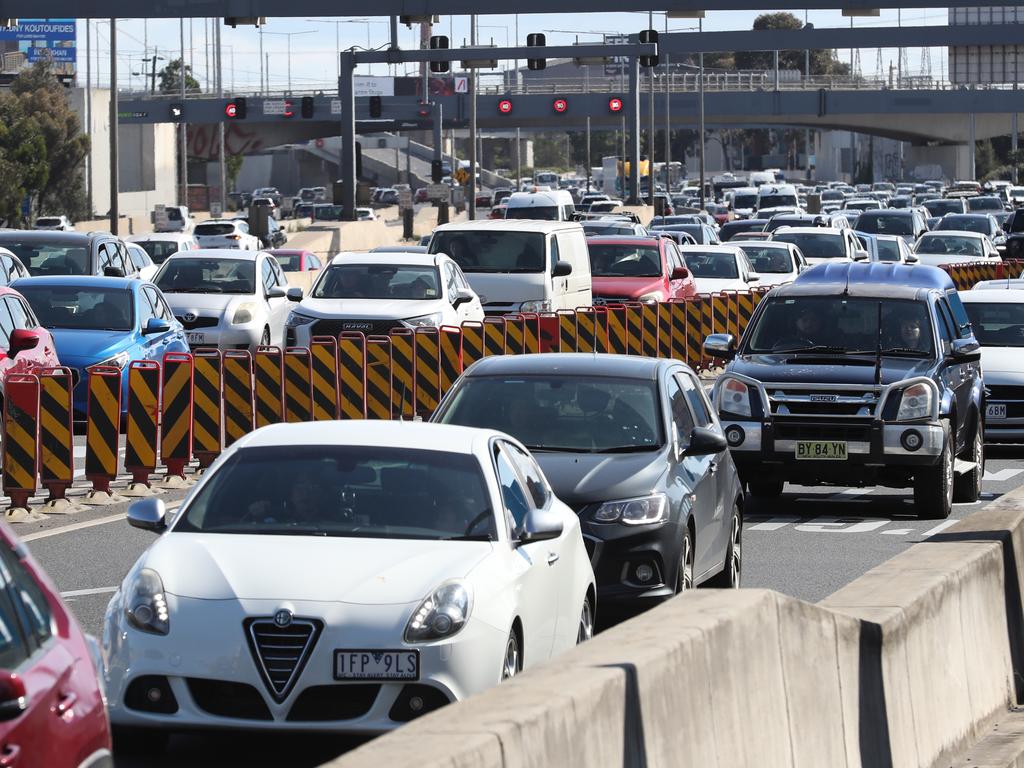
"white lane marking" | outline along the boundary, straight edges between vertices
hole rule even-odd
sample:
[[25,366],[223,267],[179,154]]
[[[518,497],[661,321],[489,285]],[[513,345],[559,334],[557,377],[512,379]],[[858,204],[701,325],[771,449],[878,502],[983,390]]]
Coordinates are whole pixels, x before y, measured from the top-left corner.
[[863,533],[873,531],[888,524],[889,520],[870,519],[859,521],[831,516],[819,516],[805,523],[794,526],[795,530],[803,532],[820,533]]
[[956,524],[959,520],[947,520],[922,534],[923,538],[934,535]]
[[883,535],[909,535],[915,532],[913,529],[896,529],[892,530],[879,531],[879,533]]
[[64,598],[102,594],[108,594],[116,592],[119,587],[101,587],[95,588],[74,590],[61,592],[61,597]]
[[1011,479],[1024,471],[1023,469],[1006,468],[996,471],[997,472],[986,471],[983,478],[984,481],[1003,482]]
[[766,521],[750,526],[748,530],[755,531],[773,531],[778,530],[792,523],[798,522],[803,518],[795,517],[773,517]]
[[[19,537],[22,542],[29,542],[79,530],[124,520],[126,517],[125,513],[118,514],[58,527]],[[169,514],[177,510],[180,504],[167,507],[166,511]]]

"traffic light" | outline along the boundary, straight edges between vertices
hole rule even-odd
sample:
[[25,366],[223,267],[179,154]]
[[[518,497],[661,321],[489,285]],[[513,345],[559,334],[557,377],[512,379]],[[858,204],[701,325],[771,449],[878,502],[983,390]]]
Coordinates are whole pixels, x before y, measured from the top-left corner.
[[556,113],[563,113],[567,111],[568,107],[568,101],[563,98],[558,98],[553,101],[553,108]]
[[301,117],[304,119],[311,119],[314,115],[314,98],[311,96],[304,96],[301,100]]
[[[429,46],[431,50],[444,50],[449,49],[449,38],[446,36],[431,36]],[[430,72],[435,73],[444,73],[450,71],[450,62],[444,61],[430,61]]]
[[[659,39],[658,32],[652,29],[649,29],[640,31],[639,38],[640,44],[652,43],[657,44]],[[639,61],[641,67],[650,68],[659,66],[659,56],[655,54],[640,56]]]
[[513,106],[512,101],[507,99],[503,99],[498,102],[498,111],[502,114],[507,114],[511,113]]
[[[544,47],[546,44],[546,39],[544,33],[531,33],[527,35],[527,47]],[[546,69],[546,59],[542,58],[527,58],[528,69],[537,71]]]
[[289,99],[284,100],[284,107],[283,116],[286,118],[290,118],[294,117],[294,113],[293,102]]
[[170,120],[173,122],[180,122],[183,120],[184,106],[181,102],[176,102],[169,105]]
[[436,184],[441,182],[444,176],[443,171],[443,165],[441,160],[431,160],[431,176],[432,182]]
[[622,99],[618,97],[614,97],[609,99],[608,106],[610,112],[617,113],[622,112],[624,104]]
[[376,119],[380,118],[382,113],[382,100],[380,96],[369,96],[369,118]]
[[247,112],[246,97],[240,97],[225,105],[225,116],[229,119],[245,119]]

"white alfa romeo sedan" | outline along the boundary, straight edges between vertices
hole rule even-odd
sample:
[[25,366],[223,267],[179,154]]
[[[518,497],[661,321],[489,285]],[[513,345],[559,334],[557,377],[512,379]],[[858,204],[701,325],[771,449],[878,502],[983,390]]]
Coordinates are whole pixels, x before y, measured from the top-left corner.
[[534,459],[515,439],[497,431],[420,423],[352,421],[277,425],[261,429],[234,443],[204,475],[171,521],[160,499],[145,499],[130,507],[129,524],[161,535],[134,565],[107,607],[103,636],[109,718],[127,741],[149,743],[176,729],[213,728],[381,732],[487,688],[592,636],[596,585],[575,513],[555,497]]

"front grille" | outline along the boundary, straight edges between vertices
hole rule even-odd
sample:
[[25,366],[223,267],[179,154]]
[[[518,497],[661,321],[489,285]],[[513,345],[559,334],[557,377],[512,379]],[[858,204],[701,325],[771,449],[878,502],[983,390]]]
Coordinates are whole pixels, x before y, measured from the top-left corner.
[[778,386],[766,385],[770,408],[773,415],[788,416],[813,416],[846,418],[857,417],[869,418],[874,416],[878,403],[879,392],[876,388],[830,389],[823,387],[810,388],[805,386],[795,385]]
[[183,316],[176,316],[176,319],[181,323],[185,330],[193,330],[199,328],[217,327],[219,321],[218,318],[210,317],[197,317],[190,321],[186,321]]
[[391,319],[323,319],[313,323],[310,331],[311,335],[338,337],[342,331],[357,331],[367,335],[387,335],[391,329],[404,327],[399,320]]
[[988,403],[990,402],[1024,401],[1024,386],[1002,385],[986,385]]
[[254,660],[269,691],[277,701],[283,701],[294,686],[314,647],[323,625],[319,620],[294,618],[289,625],[284,627],[277,626],[271,618],[247,619],[245,623],[246,634]]
[[375,701],[381,685],[366,684],[327,685],[310,687],[302,691],[297,698],[287,717],[287,721],[321,722],[353,719],[365,715],[370,709]]
[[847,423],[795,421],[776,419],[774,427],[774,435],[776,440],[820,440],[858,442],[869,442],[871,434],[871,424],[859,423]]
[[214,716],[252,720],[273,720],[271,714],[265,702],[257,689],[250,685],[236,682],[194,678],[186,679],[190,694],[199,708]]

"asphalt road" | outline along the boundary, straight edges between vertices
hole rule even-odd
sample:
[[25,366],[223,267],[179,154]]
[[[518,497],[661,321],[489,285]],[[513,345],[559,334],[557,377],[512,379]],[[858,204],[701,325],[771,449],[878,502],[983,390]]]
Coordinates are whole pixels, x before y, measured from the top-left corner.
[[[887,489],[803,488],[789,485],[782,497],[769,501],[750,501],[744,531],[744,586],[772,588],[808,601],[817,601],[897,553],[978,510],[999,496],[1024,483],[1024,448],[990,448],[982,500],[973,505],[955,505],[952,517],[945,521],[919,521],[914,517],[910,491]],[[69,515],[51,516],[40,522],[15,524],[15,529],[47,570],[84,628],[99,637],[106,603],[129,568],[151,541],[152,535],[130,528],[124,520],[127,501],[110,506],[85,509]],[[264,738],[201,735],[175,736],[163,756],[119,757],[118,766],[166,766],[188,763],[194,766],[259,765],[315,766],[360,742],[355,739],[268,736]],[[161,496],[171,507],[184,496],[184,490],[169,490]],[[126,478],[121,477],[117,485],[126,486]]]

